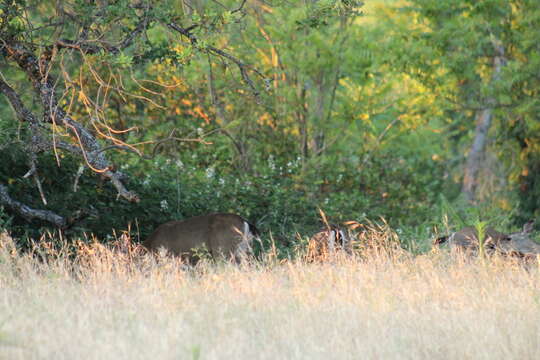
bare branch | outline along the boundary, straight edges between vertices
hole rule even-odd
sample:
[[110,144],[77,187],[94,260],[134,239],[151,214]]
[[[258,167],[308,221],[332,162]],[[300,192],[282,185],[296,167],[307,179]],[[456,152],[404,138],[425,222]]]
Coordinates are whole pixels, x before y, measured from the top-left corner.
[[73,192],[77,192],[78,190],[78,183],[82,175],[85,168],[83,165],[80,165],[77,172],[73,185]]
[[250,78],[247,72],[248,69],[252,71],[264,80],[267,78],[259,71],[255,68],[250,65],[244,63],[235,57],[221,50],[211,46],[207,46],[207,50],[211,52],[229,60],[236,64],[241,74],[243,81],[249,86],[256,97],[261,93],[255,88],[254,82]]
[[248,1],[246,0],[242,0],[242,2],[239,7],[231,11],[231,13],[235,13],[241,11],[246,3]]
[[81,42],[68,39],[58,39],[54,45],[59,49],[73,49],[78,50],[87,54],[94,54],[98,52],[104,48],[94,45],[87,43],[89,42],[83,41]]
[[130,146],[125,146],[117,144],[113,144],[115,145],[110,145],[103,148],[98,151],[97,154],[105,152],[112,149],[119,149],[134,153],[138,155],[138,156],[142,156],[142,153],[136,149]]
[[130,32],[122,42],[116,47],[117,51],[126,48],[131,45],[131,44],[137,35],[144,31],[148,26],[150,22],[150,20],[147,15],[147,13],[145,13],[142,18],[140,22],[139,22],[134,30]]
[[180,138],[175,136],[176,132],[177,129],[173,129],[169,135],[169,136],[161,140],[148,142],[148,143],[152,143],[155,144],[150,157],[146,157],[144,158],[150,159],[155,157],[160,146],[165,143],[170,141],[185,142],[196,142],[204,144],[210,144],[210,143],[201,138]]
[[69,222],[65,218],[51,211],[47,210],[35,209],[28,206],[22,203],[11,198],[9,194],[5,185],[0,184],[0,202],[13,211],[17,213],[26,219],[30,221],[36,219],[42,220],[51,223],[60,228],[65,228]]
[[382,143],[382,141],[385,136],[396,123],[401,120],[399,116],[398,116],[389,123],[385,128],[379,135],[376,140],[374,147],[368,152],[365,155],[360,168],[364,168],[367,163],[371,157],[373,153]]
[[185,29],[174,23],[170,23],[166,25],[172,29],[178,32],[189,39],[192,45],[197,45],[198,41],[198,39],[191,33],[190,29]]
[[27,178],[31,176],[33,176],[35,182],[37,187],[40,194],[41,199],[44,205],[47,205],[47,201],[42,187],[41,181],[37,172],[36,157],[36,153],[37,152],[33,151],[30,154],[30,168],[28,172],[24,175],[23,174],[23,178]]

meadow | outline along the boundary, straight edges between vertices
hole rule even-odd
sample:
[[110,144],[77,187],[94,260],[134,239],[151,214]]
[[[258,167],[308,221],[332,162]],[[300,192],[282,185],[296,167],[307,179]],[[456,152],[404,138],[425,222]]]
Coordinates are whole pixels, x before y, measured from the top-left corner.
[[[509,235],[486,241],[488,225],[508,235],[540,216],[540,8],[538,0],[443,1],[439,0],[333,0],[287,1],[205,0],[162,1],[0,0],[0,360],[50,359],[540,359],[540,257],[524,261],[486,253],[510,247]],[[261,230],[254,257],[239,264],[203,259],[193,268],[163,254],[148,254],[137,245],[162,223],[215,213],[237,213]],[[320,230],[342,223],[359,236],[353,254],[319,258],[302,237]],[[476,228],[479,257],[431,249],[432,242],[467,226]],[[465,236],[448,238],[445,246]]]
[[352,257],[338,257],[326,262],[309,263],[302,260],[278,260],[269,250],[262,259],[249,261],[239,265],[202,261],[195,267],[186,267],[174,258],[144,254],[136,247],[119,241],[109,246],[84,241],[73,247],[55,248],[49,242],[42,242],[29,252],[20,252],[7,234],[2,234],[0,244],[0,359],[491,359],[540,359],[540,271],[538,262],[523,264],[511,259],[493,258],[486,260],[453,256],[444,251],[433,251],[416,257],[398,249],[374,247]]

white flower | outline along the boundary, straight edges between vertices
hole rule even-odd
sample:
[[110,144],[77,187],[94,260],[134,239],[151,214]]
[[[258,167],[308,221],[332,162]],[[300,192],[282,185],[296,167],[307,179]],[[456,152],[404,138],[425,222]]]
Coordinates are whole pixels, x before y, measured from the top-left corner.
[[184,165],[182,161],[179,158],[178,161],[177,159],[175,163],[177,167],[177,168],[182,169],[183,169]]
[[215,173],[215,169],[211,167],[210,167],[206,169],[206,175],[208,179],[209,177],[209,179],[214,177]]
[[160,202],[160,206],[162,211],[166,211],[168,208],[168,204],[167,199],[166,201],[165,199]]
[[275,156],[271,155],[268,158],[268,165],[271,170],[275,170],[275,166],[274,157]]
[[204,131],[203,129],[199,127],[198,129],[197,127],[197,131],[196,129],[198,135],[201,136],[203,136],[204,132]]

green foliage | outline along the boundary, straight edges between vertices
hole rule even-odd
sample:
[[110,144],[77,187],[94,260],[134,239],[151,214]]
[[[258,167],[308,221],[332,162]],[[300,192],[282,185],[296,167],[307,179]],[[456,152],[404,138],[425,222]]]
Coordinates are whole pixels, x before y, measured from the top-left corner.
[[[4,151],[2,158],[1,181],[8,182],[18,179],[10,187],[11,195],[15,198],[37,208],[46,208],[68,217],[78,209],[90,210],[90,215],[67,232],[75,235],[85,232],[91,232],[104,239],[113,229],[124,230],[131,224],[132,236],[144,238],[159,224],[172,219],[181,219],[212,212],[233,212],[241,214],[255,223],[263,232],[266,244],[270,239],[266,235],[271,231],[280,249],[290,248],[296,232],[307,235],[323,226],[318,217],[317,209],[321,208],[333,222],[382,217],[393,219],[402,218],[411,213],[426,215],[430,212],[428,199],[422,196],[433,184],[419,184],[423,177],[416,178],[408,173],[408,165],[403,163],[389,169],[386,162],[368,164],[372,171],[363,178],[359,187],[353,178],[332,170],[331,163],[316,174],[302,174],[301,164],[298,160],[284,163],[272,157],[257,167],[258,176],[241,176],[227,167],[203,166],[200,158],[191,156],[174,161],[161,158],[151,163],[146,161],[124,166],[122,170],[130,172],[135,180],[128,182],[129,187],[140,194],[142,201],[138,204],[128,204],[117,199],[111,186],[85,171],[78,182],[78,192],[73,192],[74,175],[79,165],[72,159],[64,158],[59,168],[51,156],[40,158],[41,173],[48,175],[45,184],[48,207],[40,204],[38,191],[28,179],[20,180],[26,168],[24,159]],[[29,224],[18,219],[10,226],[17,236],[26,235],[38,239],[46,224],[37,221]],[[421,219],[412,217],[402,222],[407,226],[418,224]],[[380,189],[380,177],[385,177],[387,186]],[[425,167],[426,172],[436,169]],[[374,168],[379,166],[379,172],[375,173]],[[328,174],[321,179],[320,173]],[[436,186],[430,191],[439,191]]]
[[[489,220],[522,222],[540,212],[540,160],[538,72],[540,58],[538,46],[539,10],[534,2],[413,0],[401,7],[402,1],[373,1],[364,6],[358,1],[328,0],[323,1],[254,3],[237,11],[239,1],[193,2],[191,9],[176,1],[150,2],[147,29],[122,51],[85,54],[73,50],[53,59],[51,74],[59,77],[58,91],[67,90],[62,99],[75,119],[95,131],[136,129],[116,136],[121,140],[138,146],[154,160],[141,159],[130,153],[105,152],[129,177],[125,187],[140,194],[141,202],[133,205],[118,199],[111,185],[86,169],[72,191],[81,161],[59,152],[60,168],[52,152],[39,155],[38,168],[48,205],[42,203],[33,178],[24,178],[30,164],[23,144],[27,141],[26,124],[17,124],[5,97],[0,95],[0,133],[6,144],[0,153],[0,183],[8,185],[11,197],[35,208],[49,209],[67,217],[81,208],[91,214],[67,233],[91,232],[104,239],[113,229],[126,230],[130,224],[133,235],[143,238],[160,222],[212,212],[236,212],[248,218],[263,231],[266,246],[272,233],[282,254],[292,247],[298,231],[303,237],[320,228],[317,209],[322,208],[332,222],[385,218],[400,234],[404,245],[414,251],[426,250],[434,227],[446,231],[441,224],[446,216],[448,228]],[[14,1],[0,3],[0,31],[6,35],[42,41],[43,51],[55,36],[75,38],[86,25],[107,35],[106,44],[116,45],[138,26],[145,1],[136,6],[128,0],[109,2],[72,1],[68,9],[79,22],[67,22],[60,30],[46,24],[54,18],[52,2]],[[463,161],[473,136],[475,112],[488,102],[494,106],[494,125],[490,133],[489,162],[485,176],[487,202],[472,207],[459,199]],[[20,235],[38,238],[47,224],[39,222],[30,223],[5,210],[0,212],[0,223]],[[38,115],[39,98],[21,85],[26,74],[2,66],[2,73]],[[507,61],[499,75],[494,77],[493,56],[501,45]],[[183,25],[197,41],[192,41],[167,27],[172,21]],[[163,141],[154,149],[148,142],[169,137],[183,141]],[[212,53],[212,47],[224,50],[236,60]],[[94,127],[95,115],[110,128]],[[246,74],[259,93],[256,97],[245,78]],[[252,69],[257,69],[265,79],[259,79]]]
[[11,228],[12,222],[13,217],[8,214],[8,213],[3,206],[0,206],[0,231],[6,230]]
[[123,53],[120,53],[115,60],[116,65],[117,65],[122,68],[128,68],[132,66],[133,60],[132,56],[127,55]]
[[477,221],[474,225],[475,229],[476,229],[479,245],[479,257],[483,260],[485,260],[486,255],[485,248],[485,239],[486,241],[485,234],[486,236],[485,231],[487,226],[487,222],[483,221]]

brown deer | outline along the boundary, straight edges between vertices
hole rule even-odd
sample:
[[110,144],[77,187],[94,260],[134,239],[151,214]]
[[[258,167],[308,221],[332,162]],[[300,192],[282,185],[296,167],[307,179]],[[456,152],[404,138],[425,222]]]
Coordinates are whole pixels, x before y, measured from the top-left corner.
[[344,231],[336,225],[328,225],[323,229],[315,234],[309,239],[308,246],[307,260],[311,261],[318,260],[325,260],[334,255],[340,251],[350,254],[352,253],[352,247],[351,240],[346,231]]
[[[523,257],[529,257],[540,253],[540,245],[530,239],[530,235],[533,229],[534,221],[530,221],[524,225],[522,231],[509,234],[499,232],[491,227],[487,227],[484,232],[484,247],[488,253],[496,251],[508,255],[517,255]],[[479,248],[479,243],[476,227],[467,227],[450,235],[438,238],[434,241],[434,245],[439,245],[447,242],[450,248],[472,253],[476,253]]]
[[232,214],[219,213],[194,217],[180,221],[171,221],[158,226],[154,231],[142,244],[150,250],[156,251],[161,248],[174,255],[179,256],[193,263],[197,261],[197,251],[204,249],[214,258],[233,258],[238,261],[243,255],[251,254],[253,238],[258,237],[259,232],[254,226],[238,215]]

